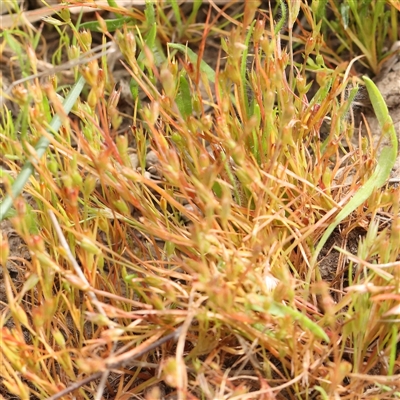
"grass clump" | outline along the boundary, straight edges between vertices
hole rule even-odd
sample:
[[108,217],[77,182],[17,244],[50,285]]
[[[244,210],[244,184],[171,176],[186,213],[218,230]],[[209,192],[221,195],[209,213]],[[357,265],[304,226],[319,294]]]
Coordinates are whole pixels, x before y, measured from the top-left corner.
[[[26,398],[147,398],[211,399],[290,398],[371,398],[398,397],[397,319],[398,188],[384,186],[397,153],[392,122],[371,80],[365,80],[384,133],[391,132],[385,168],[371,143],[355,129],[353,102],[364,82],[353,69],[362,67],[349,50],[363,12],[372,12],[379,2],[370,2],[368,10],[351,9],[347,42],[334,60],[325,35],[330,23],[317,3],[295,2],[272,5],[249,2],[219,6],[185,5],[147,2],[143,9],[128,10],[111,1],[95,18],[76,18],[65,9],[47,21],[59,36],[53,64],[68,62],[68,73],[56,69],[46,84],[40,78],[40,41],[36,32],[28,27],[3,30],[4,44],[30,66],[20,77],[35,73],[35,77],[15,85],[9,92],[18,107],[6,102],[1,115],[2,195],[7,196],[1,206],[3,236],[0,255],[4,293],[1,313],[2,395]],[[397,12],[387,1],[382,26],[375,39],[381,47],[370,58],[359,45],[372,71],[377,72],[383,44],[380,36],[395,24]],[[15,232],[29,251],[27,258],[17,254],[11,239]],[[72,83],[86,81],[85,89],[71,89]],[[328,265],[329,253],[339,255],[334,265]],[[88,51],[103,43],[103,49],[95,56]],[[379,224],[383,216],[390,217],[390,226]],[[365,197],[360,196],[360,187],[371,189]],[[339,251],[330,243],[340,237]],[[362,238],[349,239],[360,228]],[[118,70],[113,56],[123,60]],[[14,176],[29,170],[24,178]],[[328,11],[337,14],[336,4]]]

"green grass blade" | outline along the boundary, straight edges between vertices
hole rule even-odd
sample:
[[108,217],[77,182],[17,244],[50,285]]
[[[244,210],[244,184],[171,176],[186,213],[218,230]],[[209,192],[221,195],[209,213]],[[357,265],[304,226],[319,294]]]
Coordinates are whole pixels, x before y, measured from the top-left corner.
[[149,27],[155,24],[156,23],[155,10],[155,3],[151,0],[146,0],[145,3],[145,9],[144,13],[145,15],[145,19]]
[[[19,196],[34,170],[34,163],[30,161],[27,161],[12,186],[11,192],[12,190],[11,196],[6,196],[0,204],[0,221],[3,220],[11,207],[14,199]],[[63,104],[66,115],[70,112],[81,92],[85,83],[84,77],[81,77],[72,89]],[[46,137],[41,137],[35,148],[36,152],[36,156],[39,160],[44,155],[50,143]],[[50,124],[50,131],[58,131],[62,124],[61,120],[58,115],[55,115]]]
[[169,4],[170,3],[174,13],[176,20],[177,26],[178,24],[178,29],[180,30],[182,26],[182,21],[180,12],[180,8],[178,2],[175,0],[170,0]]
[[[332,223],[327,229],[318,244],[315,250],[312,261],[312,265],[316,264],[318,255],[333,231],[340,223],[358,207],[364,203],[371,195],[373,191],[383,186],[389,177],[396,160],[398,148],[397,138],[393,123],[383,97],[372,80],[367,77],[363,77],[371,101],[377,118],[384,135],[388,134],[391,142],[383,148],[379,157],[376,168],[372,175],[362,187],[358,191],[354,196],[343,208],[338,214]],[[310,281],[312,271],[310,271],[307,281]]]
[[287,15],[287,11],[286,6],[283,0],[280,0],[281,19],[276,23],[274,30],[275,34],[279,34],[278,33],[283,27],[286,21]]
[[182,75],[181,75],[179,79],[179,90],[177,95],[176,100],[175,100],[179,110],[183,117],[186,118],[191,115],[192,115],[193,110],[192,109],[192,101],[190,87],[188,82],[186,78]]
[[246,38],[245,43],[246,49],[243,51],[241,63],[241,81],[242,83],[241,88],[244,105],[246,110],[246,114],[249,115],[249,103],[247,91],[248,80],[247,79],[247,74],[248,64],[247,66],[250,41],[252,37],[256,21],[253,21],[249,28]]

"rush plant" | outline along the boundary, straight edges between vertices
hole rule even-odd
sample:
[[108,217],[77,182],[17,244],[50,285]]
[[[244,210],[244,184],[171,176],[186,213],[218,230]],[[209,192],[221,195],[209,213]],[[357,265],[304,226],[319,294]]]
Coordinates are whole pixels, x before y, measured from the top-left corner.
[[[172,1],[145,3],[132,9],[110,0],[98,13],[76,16],[72,11],[83,4],[72,0],[67,7],[40,9],[48,16],[42,36],[30,25],[3,28],[3,51],[28,66],[3,93],[0,130],[1,157],[0,260],[1,396],[25,399],[89,398],[194,399],[399,398],[398,314],[399,190],[387,181],[397,155],[397,139],[389,113],[373,81],[356,73],[362,62],[375,73],[385,49],[380,30],[373,44],[365,41],[370,33],[361,2],[349,3],[347,30],[338,31],[339,43],[327,38],[329,26],[341,26],[337,3],[296,1],[276,3],[209,1],[182,4]],[[388,144],[378,156],[370,133],[363,136],[354,122],[354,101],[365,86]],[[397,11],[392,2],[369,2],[367,7],[386,10],[381,16],[368,15],[379,29],[391,32],[397,25]],[[57,36],[53,74],[45,79],[42,58]]]

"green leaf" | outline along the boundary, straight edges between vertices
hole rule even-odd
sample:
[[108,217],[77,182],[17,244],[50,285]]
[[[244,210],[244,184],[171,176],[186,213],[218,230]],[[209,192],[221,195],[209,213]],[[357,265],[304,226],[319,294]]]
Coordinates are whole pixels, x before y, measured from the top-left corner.
[[[165,57],[157,40],[157,25],[158,24],[154,23],[146,35],[144,41],[145,45],[150,49],[154,57],[156,67],[159,66],[165,61]],[[145,58],[145,54],[143,50],[139,52],[138,61],[139,66],[143,69],[143,63]],[[148,71],[152,74],[151,70]]]
[[313,11],[315,16],[315,20],[318,22],[325,16],[326,8],[326,7],[328,0],[313,0],[312,3],[311,7]]
[[215,181],[212,187],[212,189],[213,191],[218,198],[221,199],[222,195],[222,188],[219,182]]
[[246,80],[247,72],[248,50],[249,49],[250,41],[252,37],[254,28],[256,21],[253,21],[253,22],[249,28],[246,38],[245,43],[246,48],[243,52],[241,62],[241,88],[243,100],[246,109],[246,113],[248,116],[249,112],[249,104],[247,92],[247,78]]
[[175,100],[179,110],[183,117],[184,118],[185,118],[191,115],[193,110],[192,107],[191,94],[189,84],[185,77],[181,74],[179,81],[179,89]]
[[346,100],[344,104],[343,106],[342,104],[341,111],[338,113],[341,115],[347,115],[347,114],[351,107],[358,93],[359,89],[358,84],[351,89],[347,99]]
[[[396,161],[398,146],[397,138],[395,129],[387,107],[383,98],[379,90],[371,79],[364,76],[363,78],[375,113],[382,131],[383,135],[388,135],[390,140],[388,145],[384,146],[380,153],[375,171],[367,181],[358,191],[354,196],[342,209],[327,229],[316,247],[311,264],[313,266],[315,266],[318,255],[333,231],[338,225],[358,207],[364,203],[369,198],[373,192],[381,187],[385,184]],[[312,270],[311,268],[306,281],[310,282]]]
[[[144,40],[146,46],[153,51],[155,44],[157,32],[157,26],[155,22],[154,24],[152,24],[150,29],[146,35],[145,40],[145,42]],[[138,62],[141,63],[144,61],[145,55],[144,51],[142,50],[139,54],[138,58]]]
[[[192,64],[197,64],[197,62],[198,56],[190,49],[186,46],[182,45],[183,44],[168,43],[168,47],[178,50],[187,55]],[[215,82],[215,71],[203,60],[201,60],[200,67],[201,72],[205,73],[205,74],[210,82]]]
[[287,11],[286,6],[283,0],[280,0],[281,18],[275,26],[274,29],[275,34],[279,34],[277,33],[282,29],[284,24],[285,24],[287,16]]
[[146,0],[145,3],[145,9],[144,13],[145,15],[145,19],[149,26],[151,26],[156,23],[155,14],[155,2],[154,2],[151,0]]

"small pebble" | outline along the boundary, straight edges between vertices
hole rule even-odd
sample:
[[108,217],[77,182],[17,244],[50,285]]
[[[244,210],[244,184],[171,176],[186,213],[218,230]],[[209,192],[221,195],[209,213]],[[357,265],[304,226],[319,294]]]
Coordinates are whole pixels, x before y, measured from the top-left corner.
[[148,168],[151,166],[155,166],[153,165],[159,164],[159,160],[157,154],[155,153],[156,152],[152,150],[148,152],[146,156],[146,167]]
[[137,169],[139,165],[139,162],[138,157],[136,152],[133,152],[129,154],[129,158],[131,163],[131,167],[134,169]]

